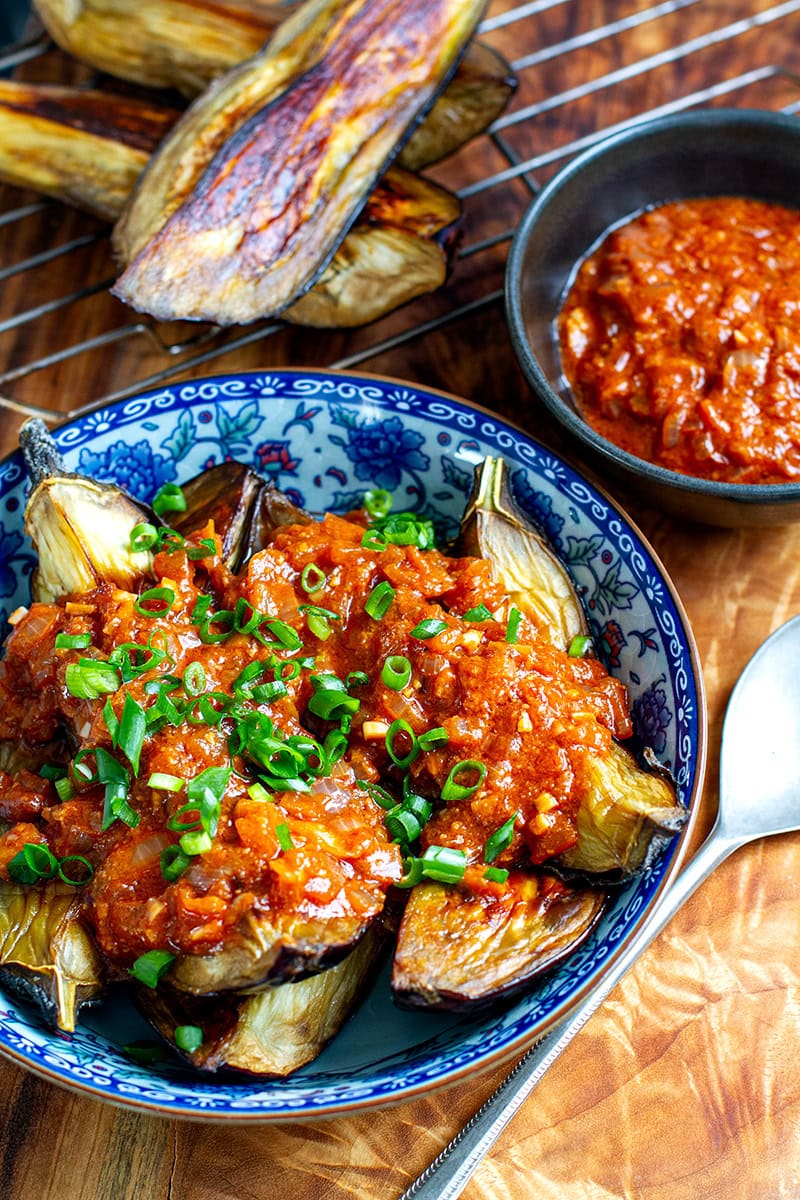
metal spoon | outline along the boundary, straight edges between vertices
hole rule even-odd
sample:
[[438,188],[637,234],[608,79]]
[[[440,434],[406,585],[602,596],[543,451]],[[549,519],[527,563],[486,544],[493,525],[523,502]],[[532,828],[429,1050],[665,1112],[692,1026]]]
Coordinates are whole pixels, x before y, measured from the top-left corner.
[[464,1127],[398,1200],[455,1200],[497,1138],[553,1062],[644,951],[709,874],[735,850],[750,841],[800,828],[800,615],[778,628],[762,645],[744,669],[730,697],[723,728],[718,812],[713,828],[693,858],[599,984],[560,1027],[539,1041]]

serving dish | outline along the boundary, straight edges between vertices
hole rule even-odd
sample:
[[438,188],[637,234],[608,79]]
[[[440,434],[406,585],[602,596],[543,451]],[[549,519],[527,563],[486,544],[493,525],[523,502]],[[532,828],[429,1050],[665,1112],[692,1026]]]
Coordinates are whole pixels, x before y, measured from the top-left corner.
[[[369,483],[391,490],[403,506],[435,515],[444,531],[455,530],[471,481],[473,465],[490,452],[506,458],[518,499],[551,538],[582,591],[596,638],[611,669],[630,685],[636,730],[673,770],[682,800],[694,815],[705,759],[705,716],[702,685],[691,633],[671,586],[643,539],[617,508],[552,453],[492,415],[452,397],[393,381],[348,374],[279,371],[184,382],[96,411],[57,430],[56,441],[72,467],[122,485],[141,498],[165,482],[183,482],[205,466],[233,456],[271,476],[297,502],[314,510],[351,508]],[[90,1013],[77,1034],[68,1036],[47,1031],[28,1010],[3,997],[0,1007],[0,1051],[39,1074],[105,1099],[168,1115],[255,1120],[295,1120],[395,1102],[497,1063],[520,1050],[562,1018],[612,962],[652,904],[657,904],[677,869],[692,826],[691,818],[681,840],[615,896],[600,926],[579,951],[518,1002],[490,1016],[467,1020],[456,1015],[404,1013],[391,1006],[386,979],[379,979],[352,1021],[314,1064],[283,1082],[201,1079],[174,1063],[144,1066],[130,1061],[122,1047],[149,1034],[121,992]],[[3,619],[26,599],[34,557],[21,532],[26,480],[19,455],[0,464],[0,598]]]
[[685,476],[635,457],[599,435],[581,418],[561,369],[554,323],[578,264],[606,233],[651,205],[700,196],[744,195],[796,208],[800,189],[800,125],[793,116],[759,110],[711,109],[678,114],[638,124],[592,147],[571,162],[551,180],[528,209],[515,234],[506,272],[506,307],[513,343],[521,366],[537,398],[550,410],[582,457],[607,478],[645,494],[647,501],[679,516],[724,526],[780,524],[800,519],[800,483],[757,485],[725,483]]

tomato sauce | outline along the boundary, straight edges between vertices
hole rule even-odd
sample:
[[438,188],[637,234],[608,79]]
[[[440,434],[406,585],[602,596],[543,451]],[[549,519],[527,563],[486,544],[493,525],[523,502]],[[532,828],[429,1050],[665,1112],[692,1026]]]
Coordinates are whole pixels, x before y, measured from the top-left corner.
[[557,322],[563,370],[586,422],[604,437],[634,455],[686,475],[742,484],[786,483],[800,479],[800,211],[747,198],[725,197],[671,202],[645,212],[611,233],[580,267]]
[[[24,842],[46,844],[57,858],[82,854],[95,869],[83,892],[86,916],[106,957],[123,967],[151,948],[189,955],[211,954],[235,942],[245,921],[268,914],[292,914],[309,921],[343,917],[367,921],[382,910],[388,888],[404,875],[400,848],[390,837],[373,784],[401,799],[404,786],[433,801],[435,812],[424,830],[423,842],[464,850],[471,886],[497,887],[482,881],[485,844],[497,827],[518,813],[512,839],[496,858],[497,866],[536,863],[576,843],[576,812],[587,787],[585,758],[631,732],[625,689],[594,659],[572,658],[553,647],[525,617],[514,642],[506,639],[510,603],[485,562],[392,543],[380,551],[363,545],[364,519],[328,516],[320,522],[283,528],[236,578],[226,568],[211,524],[180,549],[156,554],[147,587],[168,589],[171,607],[156,617],[137,610],[137,595],[104,583],[77,603],[33,604],[11,632],[0,668],[0,739],[39,750],[69,768],[66,795],[31,769],[0,777],[1,815],[12,827],[0,839],[0,878]],[[346,749],[301,788],[257,788],[260,770],[236,736],[237,722],[269,716],[279,750],[287,737],[313,737],[321,747],[339,723],[313,711],[316,677],[335,675],[358,702],[344,728]],[[105,787],[93,765],[99,750],[127,765],[111,731],[133,701],[149,717],[154,703],[184,705],[182,719],[155,719],[142,742],[137,772],[128,767],[127,802],[134,818],[104,822]],[[219,802],[219,820],[209,846],[173,881],[162,873],[162,853],[179,842],[186,782],[215,767],[231,765]],[[121,647],[157,648],[162,658],[106,694],[82,699],[67,684],[68,670],[88,657],[104,663]],[[211,597],[211,611],[268,614],[281,636],[267,646],[251,632],[203,622],[196,613],[202,596]],[[476,760],[486,768],[479,787],[443,806],[437,800],[454,766]],[[391,655],[408,659],[411,678],[400,689],[385,683],[382,668]],[[385,615],[369,615],[365,602],[379,584],[389,585],[393,599]],[[414,739],[433,729],[445,731],[428,747],[401,764]],[[185,552],[203,536],[215,551],[198,561]],[[265,668],[247,690],[238,680],[257,661]],[[84,637],[89,647],[56,646],[58,635]],[[493,617],[477,621],[463,616],[481,602]],[[438,621],[431,636],[416,636],[420,621]],[[174,792],[152,780],[155,774],[179,781]],[[385,734],[394,721],[404,722],[390,748]]]

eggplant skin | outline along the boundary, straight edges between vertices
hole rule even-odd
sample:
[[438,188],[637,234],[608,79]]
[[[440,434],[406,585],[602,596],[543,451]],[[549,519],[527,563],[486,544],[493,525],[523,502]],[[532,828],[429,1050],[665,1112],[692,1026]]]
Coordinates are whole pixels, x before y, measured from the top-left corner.
[[[189,197],[140,251],[114,286],[114,295],[160,319],[187,318],[235,325],[282,312],[316,282],[406,134],[430,104],[450,72],[484,9],[481,0],[354,0],[333,24],[320,59],[245,123],[222,145]],[[136,196],[147,195],[147,175]]]
[[[275,986],[249,997],[227,996],[224,1001],[179,995],[167,989],[138,989],[135,997],[138,1007],[170,1045],[196,1068],[208,1072],[230,1069],[265,1078],[283,1078],[316,1058],[327,1043],[337,1034],[365,992],[380,959],[384,938],[377,926],[372,927],[340,963],[308,978]],[[186,1054],[174,1045],[174,1031],[179,1025],[197,1025],[204,1033],[200,1049]]]
[[525,990],[535,977],[556,966],[583,942],[597,923],[605,905],[605,892],[593,887],[574,888],[547,874],[530,874],[512,870],[507,881],[496,893],[471,893],[437,883],[423,883],[413,888],[400,925],[391,981],[393,999],[403,1007],[470,1012],[488,1008]]
[[67,1032],[74,1031],[78,1014],[83,1006],[98,999],[105,986],[105,973],[99,953],[81,918],[82,899],[77,888],[56,881],[36,888],[0,881],[0,983],[19,998],[38,1007],[48,1022]]

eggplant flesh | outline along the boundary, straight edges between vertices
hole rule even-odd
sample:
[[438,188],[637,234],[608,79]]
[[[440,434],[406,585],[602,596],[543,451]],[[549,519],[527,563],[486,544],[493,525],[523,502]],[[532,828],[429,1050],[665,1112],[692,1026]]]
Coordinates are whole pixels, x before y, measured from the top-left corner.
[[591,933],[605,905],[605,892],[596,888],[573,888],[546,874],[534,875],[512,870],[503,889],[496,894],[471,893],[436,883],[418,884],[412,891],[401,923],[394,959],[391,983],[393,998],[403,1006],[468,1012],[489,1007],[524,990],[535,977],[556,966]]
[[67,1032],[74,1031],[77,1017],[82,1007],[98,999],[105,985],[105,974],[100,954],[81,917],[82,900],[76,888],[57,881],[41,886],[24,886],[9,882],[0,882],[0,982],[22,1000],[35,1004],[50,1023]]
[[[325,36],[319,59],[244,123],[220,147],[190,195],[138,252],[112,290],[120,299],[161,319],[188,318],[232,325],[283,312],[309,288],[321,274],[410,128],[431,103],[452,69],[483,10],[482,0],[414,0],[405,2],[352,0],[339,14]],[[151,187],[148,170],[137,190],[130,212],[145,204]],[[181,132],[171,148],[184,144]]]
[[624,746],[614,741],[606,755],[589,757],[586,766],[588,786],[577,815],[578,837],[577,844],[554,860],[558,867],[579,875],[606,878],[610,881],[622,880],[645,869],[661,849],[680,832],[688,819],[688,811],[677,802],[674,787],[666,771],[651,759],[649,770],[644,769]]
[[[191,98],[203,91],[215,78],[253,56],[299,6],[295,4],[233,3],[227,0],[87,0],[38,0],[35,5],[52,38],[67,52],[110,75],[154,88],[176,88]],[[470,138],[483,131],[502,112],[517,84],[508,64],[491,48],[476,41],[469,46],[450,84],[402,152],[403,165],[414,171],[453,152]]]
[[[320,973],[301,980],[280,984],[249,997],[226,996],[223,1001],[179,995],[164,987],[157,991],[141,987],[135,996],[138,1005],[157,1031],[195,1067],[210,1072],[225,1068],[263,1077],[285,1077],[317,1057],[326,1044],[337,1034],[362,996],[380,956],[383,939],[376,927],[369,930],[341,962]],[[174,1031],[179,1025],[199,1026],[203,1034],[203,1043],[195,1052],[184,1053],[175,1046]]]
[[510,489],[507,467],[503,459],[488,457],[476,469],[472,492],[462,519],[456,552],[488,559],[514,605],[533,621],[541,636],[566,650],[574,637],[589,634],[588,623],[577,591],[566,569],[514,500]]

